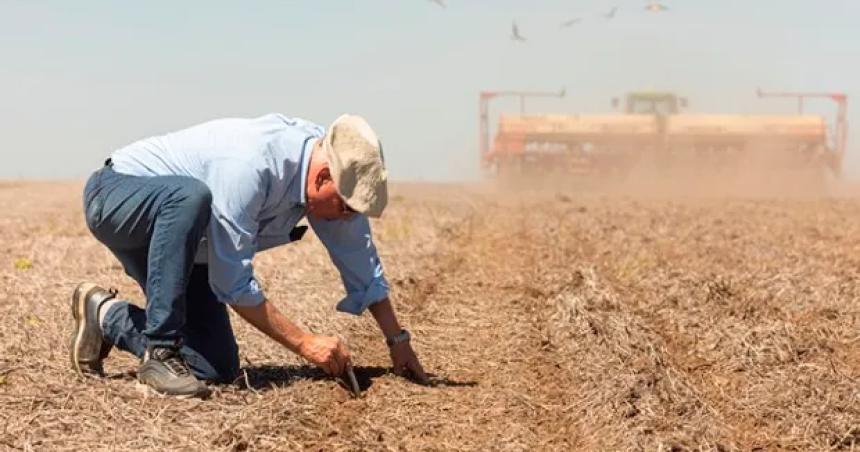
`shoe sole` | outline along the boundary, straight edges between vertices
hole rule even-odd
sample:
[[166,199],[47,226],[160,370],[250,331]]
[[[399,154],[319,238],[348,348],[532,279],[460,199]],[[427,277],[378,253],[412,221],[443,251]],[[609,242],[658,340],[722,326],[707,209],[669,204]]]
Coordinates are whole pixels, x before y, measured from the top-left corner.
[[86,305],[86,301],[93,290],[98,289],[100,287],[92,283],[80,283],[73,293],[71,303],[72,314],[75,321],[75,328],[71,337],[70,352],[71,365],[78,375],[84,376],[86,372],[81,366],[80,359],[80,354],[81,344],[84,338],[84,332],[87,327]]
[[156,397],[162,399],[178,399],[183,400],[197,398],[203,399],[207,398],[211,395],[212,391],[207,388],[205,391],[192,394],[172,394],[160,392],[145,383],[138,380],[135,383],[135,389],[145,397]]

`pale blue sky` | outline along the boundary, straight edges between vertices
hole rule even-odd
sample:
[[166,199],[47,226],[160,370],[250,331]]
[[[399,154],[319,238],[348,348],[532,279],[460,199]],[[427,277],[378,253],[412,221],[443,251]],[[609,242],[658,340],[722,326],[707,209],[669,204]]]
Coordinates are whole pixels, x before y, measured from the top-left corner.
[[[365,115],[384,140],[391,174],[397,180],[455,180],[477,176],[477,95],[481,89],[556,90],[566,86],[568,98],[529,102],[530,112],[596,112],[609,110],[609,99],[632,89],[663,89],[677,91],[690,99],[691,110],[703,112],[792,112],[794,102],[755,99],[755,87],[792,90],[842,90],[850,95],[849,118],[860,123],[860,0],[665,0],[671,11],[662,15],[643,12],[644,0],[448,0],[445,10],[428,0],[210,1],[67,1],[0,0],[0,177],[83,178],[113,149],[136,139],[224,116],[254,116],[274,111],[327,124],[343,111]],[[860,125],[849,139],[848,174],[860,175]],[[516,100],[493,103],[492,114],[518,109]],[[529,41],[523,44],[509,40],[512,19]],[[834,105],[822,101],[809,109],[832,116]],[[558,23],[580,15],[582,23],[561,31]],[[600,16],[614,5],[620,6],[616,18],[609,22]]]

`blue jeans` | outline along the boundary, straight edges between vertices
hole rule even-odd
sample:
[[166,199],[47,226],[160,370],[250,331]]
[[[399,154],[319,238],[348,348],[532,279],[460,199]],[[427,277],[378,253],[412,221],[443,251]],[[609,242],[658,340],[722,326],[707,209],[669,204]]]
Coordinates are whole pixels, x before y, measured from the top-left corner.
[[207,265],[193,265],[197,247],[208,223],[211,209],[211,193],[203,182],[190,177],[180,176],[137,177],[114,172],[110,166],[105,166],[90,177],[84,189],[84,207],[87,226],[95,237],[110,249],[124,267],[126,273],[138,283],[146,296],[146,311],[127,302],[120,302],[109,310],[102,325],[105,337],[119,348],[141,357],[149,345],[180,345],[181,352],[197,378],[221,381],[232,380],[239,371],[238,349],[225,305],[219,302],[209,287]]

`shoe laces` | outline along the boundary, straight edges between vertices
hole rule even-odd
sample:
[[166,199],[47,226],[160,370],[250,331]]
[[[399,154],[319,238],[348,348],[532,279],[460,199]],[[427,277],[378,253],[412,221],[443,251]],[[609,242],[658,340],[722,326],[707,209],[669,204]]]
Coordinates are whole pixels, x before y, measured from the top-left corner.
[[151,353],[151,357],[161,362],[173,373],[178,376],[185,376],[190,374],[190,371],[178,350],[168,347],[155,347]]

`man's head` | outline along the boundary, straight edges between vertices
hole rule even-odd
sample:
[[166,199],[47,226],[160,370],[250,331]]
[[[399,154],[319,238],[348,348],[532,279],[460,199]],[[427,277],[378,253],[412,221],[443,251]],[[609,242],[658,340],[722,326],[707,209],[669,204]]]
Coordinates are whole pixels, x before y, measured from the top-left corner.
[[385,170],[381,144],[377,136],[364,119],[353,115],[343,115],[333,122],[324,137],[317,142],[312,153],[307,183],[308,214],[320,219],[346,219],[356,212],[362,213],[372,217],[379,217],[387,204],[387,176]]

